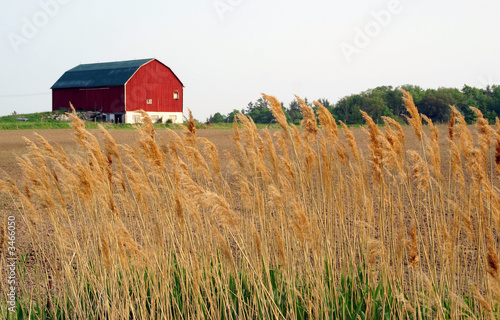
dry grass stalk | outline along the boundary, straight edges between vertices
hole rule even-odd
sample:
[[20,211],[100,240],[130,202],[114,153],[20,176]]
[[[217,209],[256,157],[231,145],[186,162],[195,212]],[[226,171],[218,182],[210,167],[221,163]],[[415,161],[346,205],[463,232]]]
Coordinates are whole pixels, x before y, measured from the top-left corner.
[[422,140],[423,135],[422,128],[422,121],[419,113],[413,101],[413,98],[410,93],[402,89],[401,90],[403,94],[403,98],[404,104],[407,110],[410,115],[410,117],[406,116],[407,119],[410,125],[412,126],[419,141],[420,143]]
[[449,199],[448,198],[447,202],[452,208],[455,216],[463,218],[462,219],[462,223],[460,224],[465,230],[470,239],[474,241],[475,240],[475,236],[474,227],[470,215],[465,213],[456,202]]
[[466,120],[465,119],[455,106],[450,106],[455,116],[456,121],[454,133],[454,141],[457,142],[460,147],[461,151],[465,156],[467,158],[469,158],[474,145],[473,139],[470,131],[467,126]]
[[473,111],[477,118],[476,125],[479,129],[479,143],[481,150],[482,160],[484,168],[486,168],[487,162],[487,150],[489,150],[491,146],[491,134],[493,130],[490,127],[487,119],[485,119],[481,111],[473,106],[469,108]]
[[275,238],[276,245],[281,262],[282,265],[285,266],[287,265],[287,261],[285,247],[283,238],[280,233],[279,229],[278,229],[274,220],[273,218],[272,220],[272,224],[274,235],[274,240]]
[[100,239],[101,258],[104,260],[107,270],[110,271],[112,266],[110,250],[108,243],[105,236],[104,237],[105,232],[101,232]]
[[412,169],[413,177],[418,187],[422,192],[427,193],[429,189],[432,178],[429,171],[428,165],[417,152],[411,150],[407,152],[413,164]]
[[0,249],[3,253],[4,249],[4,244],[8,242],[7,231],[7,216],[4,216],[4,217],[0,231]]
[[345,166],[347,166],[349,161],[349,155],[347,151],[347,149],[344,143],[342,141],[334,146],[335,150],[341,164]]
[[284,132],[287,139],[288,141],[290,138],[289,129],[285,114],[284,113],[281,104],[277,98],[273,96],[267,95],[263,93],[261,93],[265,100],[266,99],[270,104],[270,108],[273,115],[276,120]]
[[397,137],[398,137],[403,149],[407,148],[406,147],[406,139],[402,126],[395,120],[393,118],[382,116],[381,118],[383,119],[385,124],[388,125],[392,125],[396,130]]
[[368,263],[371,267],[372,266],[374,265],[377,259],[377,257],[381,257],[386,254],[386,249],[383,243],[379,240],[377,240],[373,239],[368,241],[367,245],[368,253]]
[[322,127],[325,131],[327,138],[331,144],[336,144],[338,137],[338,130],[336,122],[330,111],[320,103],[317,101],[312,102],[317,106],[318,110],[318,118],[320,123]]
[[439,144],[439,134],[438,129],[433,123],[431,119],[424,115],[422,117],[428,124],[430,128],[431,133],[431,137],[430,141],[427,141],[427,148],[430,161],[432,165],[431,168],[438,181],[442,181],[443,177],[441,171],[441,160]]
[[410,238],[406,243],[407,248],[408,252],[409,262],[411,267],[415,267],[418,266],[420,260],[418,251],[417,232],[416,224],[414,220],[413,220],[410,227],[409,234]]
[[382,134],[373,120],[366,112],[360,111],[368,126],[368,131],[363,128],[367,134],[369,138],[369,147],[371,152],[370,157],[372,165],[374,178],[378,185],[383,182],[383,165],[382,161],[383,157],[382,147],[379,138]]
[[390,122],[389,122],[387,117],[382,117],[384,121],[386,130],[385,131],[385,138],[389,144],[392,151],[396,153],[398,157],[401,162],[403,161],[403,146],[399,136],[391,127]]
[[500,176],[500,121],[498,117],[496,119],[496,126],[497,130],[494,132],[495,140],[495,165],[497,174]]
[[227,243],[225,239],[219,231],[215,223],[212,223],[212,227],[211,229],[214,237],[222,252],[224,258],[227,263],[229,263],[231,271],[236,271],[236,267],[231,250]]
[[347,139],[348,144],[352,153],[357,164],[360,165],[360,159],[359,152],[354,136],[352,132],[344,122],[340,121],[339,121],[343,129],[343,131]]
[[66,113],[72,120],[71,124],[70,124],[73,129],[75,130],[74,134],[77,142],[78,143],[85,149],[85,145],[84,142],[86,142],[86,134],[85,125],[83,121],[79,118],[74,107],[70,102],[71,113]]
[[144,130],[153,140],[155,137],[155,130],[151,119],[148,113],[143,110],[138,110],[137,112],[141,114],[142,130]]
[[452,141],[453,141],[454,136],[454,132],[455,120],[455,113],[453,109],[452,108],[450,115],[450,119],[448,127],[449,136],[449,140]]
[[253,239],[253,241],[257,249],[257,252],[260,260],[262,260],[263,256],[262,249],[262,243],[261,238],[254,224],[251,224],[251,231]]
[[310,242],[312,240],[311,227],[310,223],[305,210],[298,202],[294,201],[292,204],[294,220],[292,222],[292,227],[295,231],[296,235],[303,244],[306,241]]
[[189,115],[185,120],[188,126],[184,128],[184,131],[185,141],[188,147],[197,148],[197,144],[196,129],[194,118],[190,109],[188,109]]
[[476,148],[472,148],[469,152],[469,155],[467,168],[470,173],[472,177],[474,182],[476,182],[478,186],[485,180],[486,174],[484,164],[484,154],[481,150]]
[[307,141],[311,141],[317,135],[318,129],[316,121],[316,117],[312,108],[306,104],[305,100],[296,95],[295,96],[301,107],[301,110],[303,117],[301,121],[301,125],[304,129],[304,136]]
[[500,267],[500,263],[497,252],[494,246],[493,234],[492,233],[491,228],[488,227],[486,230],[486,234],[487,254],[486,258],[487,264],[487,269],[490,276],[497,281],[500,281],[500,273],[499,271]]
[[214,174],[214,176],[218,178],[222,178],[221,171],[221,167],[220,162],[219,155],[218,151],[216,147],[212,142],[205,138],[201,138],[199,139],[205,146],[204,151],[208,158],[211,164]]
[[478,287],[474,285],[472,287],[472,291],[476,300],[478,301],[480,306],[485,310],[488,315],[490,319],[494,319],[494,316],[490,305],[480,292]]
[[450,158],[451,176],[452,178],[457,179],[458,184],[462,187],[462,190],[465,190],[465,180],[463,171],[462,166],[462,162],[459,148],[454,141],[450,140],[449,139],[450,145]]

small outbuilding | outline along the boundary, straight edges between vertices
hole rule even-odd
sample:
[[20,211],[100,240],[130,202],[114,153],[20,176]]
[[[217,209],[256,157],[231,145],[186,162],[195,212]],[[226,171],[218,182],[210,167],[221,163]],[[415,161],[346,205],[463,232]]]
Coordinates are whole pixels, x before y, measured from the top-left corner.
[[142,109],[149,114],[153,122],[165,122],[170,119],[173,123],[181,123],[183,119],[183,84],[170,68],[156,59],[147,59],[87,64],[81,64],[65,72],[52,87],[52,110],[68,110],[70,101],[77,110],[92,111],[101,116],[103,120],[118,123],[138,123],[142,117],[136,111]]

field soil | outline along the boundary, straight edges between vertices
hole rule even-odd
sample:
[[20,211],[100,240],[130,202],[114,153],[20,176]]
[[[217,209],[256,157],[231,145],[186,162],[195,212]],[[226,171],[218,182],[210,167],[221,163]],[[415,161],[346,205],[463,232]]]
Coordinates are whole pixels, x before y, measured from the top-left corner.
[[[74,139],[74,129],[49,129],[45,130],[5,130],[0,132],[0,180],[9,177],[15,180],[21,190],[23,183],[23,175],[17,159],[21,157],[29,152],[28,145],[25,138],[35,142],[39,141],[34,133],[41,135],[52,145],[57,144],[64,148],[68,155],[79,152],[79,148]],[[27,232],[27,228],[21,218],[20,213],[20,208],[16,207],[12,200],[6,194],[0,194],[0,225],[5,217],[15,215],[17,224],[16,237],[16,242],[15,246],[19,258],[22,255],[26,255],[26,265],[29,274],[30,267],[35,258],[32,254],[31,245],[31,240]],[[212,129],[208,130],[197,130],[197,137],[205,137],[216,144],[222,159],[225,151],[233,152],[232,130],[222,129]],[[128,130],[110,130],[109,132],[113,137],[117,144],[127,144],[135,147],[140,135],[136,131]],[[99,142],[102,142],[102,135],[99,130],[92,130],[87,130],[98,138]],[[222,170],[229,170],[228,162],[221,161]],[[159,131],[158,137],[166,138],[165,132]],[[1,274],[0,279],[5,279],[4,274],[5,270],[0,270]],[[183,134],[180,130],[176,132],[181,135]],[[0,256],[4,254],[0,248]]]
[[[10,177],[15,180],[21,190],[23,185],[22,171],[17,162],[17,158],[28,153],[27,143],[24,138],[37,142],[34,130],[8,130],[0,132],[0,178]],[[31,242],[20,214],[20,208],[6,195],[0,195],[0,223],[6,216],[16,215],[17,226],[16,235],[16,250],[19,258],[22,255],[26,257],[26,265],[28,272],[36,258],[32,253]],[[206,129],[197,131],[197,136],[206,138],[213,142],[218,149],[222,167],[223,175],[228,176],[230,171],[229,161],[225,161],[225,152],[234,153],[233,131],[225,129]],[[70,129],[56,129],[52,130],[36,130],[36,132],[45,138],[49,143],[61,145],[68,155],[79,152],[79,148],[74,139],[74,131]],[[440,146],[442,161],[442,170],[444,177],[448,177],[449,157],[448,126],[442,125],[438,126],[440,135]],[[139,135],[136,131],[126,130],[111,130],[110,133],[118,144],[136,145],[139,139]],[[368,137],[363,128],[352,128],[359,149],[365,160],[369,163]],[[421,148],[412,127],[405,126],[406,150],[417,150]],[[102,142],[102,135],[99,130],[88,130]],[[157,136],[161,145],[161,138],[167,138],[166,131],[159,131]],[[346,144],[342,130],[338,138]],[[475,139],[477,130],[471,127],[472,132]],[[428,128],[424,128],[424,133],[429,134]],[[2,275],[0,279],[4,277],[5,270],[1,270]],[[181,137],[183,131],[176,131]],[[380,128],[382,132],[385,128]],[[0,255],[5,254],[0,251]]]

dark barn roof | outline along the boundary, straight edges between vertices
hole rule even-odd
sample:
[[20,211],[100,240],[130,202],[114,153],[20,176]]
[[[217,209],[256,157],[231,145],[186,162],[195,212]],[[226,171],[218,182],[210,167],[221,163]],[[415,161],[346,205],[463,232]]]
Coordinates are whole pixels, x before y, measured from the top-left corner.
[[102,63],[84,64],[79,65],[69,70],[63,74],[51,88],[51,89],[74,88],[87,88],[109,86],[120,86],[125,84],[137,70],[138,68],[155,59],[142,59],[138,60],[134,60],[115,62]]

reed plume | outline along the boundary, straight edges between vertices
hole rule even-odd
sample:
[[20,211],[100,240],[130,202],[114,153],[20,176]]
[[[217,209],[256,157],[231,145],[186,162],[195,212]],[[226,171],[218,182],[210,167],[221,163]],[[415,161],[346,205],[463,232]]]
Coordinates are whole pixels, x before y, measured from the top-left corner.
[[497,174],[500,176],[500,121],[497,116],[496,121],[497,130],[494,132],[495,140],[495,166]]
[[353,134],[345,123],[341,121],[339,121],[343,129],[343,131],[347,139],[348,144],[350,148],[356,162],[356,164],[360,165],[360,158],[358,148]]
[[455,113],[453,109],[452,108],[450,115],[450,119],[448,127],[449,136],[449,140],[452,141],[453,141],[454,136],[454,132],[455,120]]
[[276,120],[287,138],[288,139],[290,138],[289,129],[285,114],[284,113],[281,104],[276,97],[268,95],[261,93],[265,100],[266,99],[270,104],[270,108],[273,115]]
[[7,231],[7,216],[4,216],[4,218],[2,221],[2,225],[0,229],[0,249],[3,253],[4,249],[4,244],[8,242]]
[[304,129],[304,136],[307,141],[311,141],[316,135],[319,129],[317,127],[316,121],[316,117],[313,109],[306,104],[305,100],[296,95],[295,96],[300,105],[303,118],[301,121],[301,125]]
[[431,119],[424,115],[421,115],[423,119],[427,122],[430,128],[431,136],[430,141],[427,141],[427,148],[430,161],[432,165],[431,168],[433,173],[438,181],[442,181],[443,177],[441,171],[441,158],[439,144],[439,132],[437,127],[433,123]]
[[330,111],[319,102],[317,101],[312,102],[317,106],[318,110],[318,118],[320,123],[326,134],[327,138],[331,144],[336,144],[338,137],[338,130],[336,122]]
[[409,259],[410,267],[414,267],[418,266],[420,260],[418,251],[417,234],[417,230],[415,221],[413,219],[409,232],[410,238],[407,242],[407,247]]
[[422,134],[423,136],[422,127],[422,121],[419,113],[413,101],[413,98],[410,93],[406,91],[402,88],[401,90],[403,94],[403,98],[404,104],[407,110],[410,115],[410,117],[406,116],[408,123],[412,126],[419,141],[420,143],[422,140]]
[[363,129],[368,136],[370,141],[369,147],[371,152],[370,157],[372,164],[374,178],[377,183],[381,184],[383,180],[383,165],[382,161],[383,155],[381,144],[379,138],[382,134],[373,120],[366,112],[360,110],[361,113],[367,124],[368,130]]
[[196,129],[194,118],[190,109],[188,109],[189,114],[188,118],[185,118],[186,124],[187,122],[187,127],[184,128],[184,133],[185,139],[187,146],[194,148],[198,147],[197,146]]
[[410,150],[408,154],[413,163],[412,169],[413,173],[413,177],[415,181],[417,186],[421,191],[425,193],[429,191],[429,189],[432,178],[429,171],[428,165],[416,151]]

